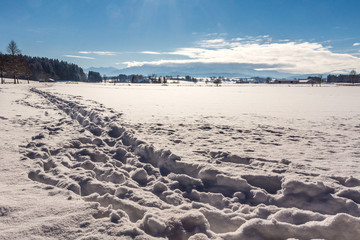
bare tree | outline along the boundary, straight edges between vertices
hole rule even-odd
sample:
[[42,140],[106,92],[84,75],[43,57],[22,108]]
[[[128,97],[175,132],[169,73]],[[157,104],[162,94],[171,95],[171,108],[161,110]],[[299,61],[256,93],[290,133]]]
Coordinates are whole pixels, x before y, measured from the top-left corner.
[[353,70],[350,72],[350,79],[353,85],[355,83],[356,77],[356,72],[357,71]]
[[320,73],[319,78],[319,85],[321,88],[322,80],[322,75]]
[[16,43],[14,40],[10,40],[12,41],[9,43],[7,47],[7,51],[9,54],[14,56],[15,55],[19,55],[21,52]]
[[30,67],[28,63],[25,59],[21,58],[20,60],[19,58],[19,75],[20,75],[24,76],[27,80],[28,84],[30,83],[29,80],[33,73],[33,71]]
[[19,70],[19,60],[18,56],[21,52],[17,45],[15,41],[11,40],[7,47],[7,52],[11,55],[10,62],[10,70],[11,74],[14,78],[14,84],[16,84],[16,78],[18,74]]
[[9,65],[7,66],[9,74],[14,77],[14,84],[19,83],[19,75],[21,75],[23,67],[23,61],[22,56],[18,55],[12,56],[11,54],[10,57]]
[[28,85],[30,83],[29,80],[33,73],[33,72],[29,66],[27,65],[26,65],[24,73],[24,75],[27,79]]

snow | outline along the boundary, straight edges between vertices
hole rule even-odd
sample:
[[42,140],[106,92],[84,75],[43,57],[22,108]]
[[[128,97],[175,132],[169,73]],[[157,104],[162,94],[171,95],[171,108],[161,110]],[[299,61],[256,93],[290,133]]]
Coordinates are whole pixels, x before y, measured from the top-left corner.
[[170,84],[166,86],[152,84],[136,85],[119,84],[115,86],[110,84],[106,85],[82,84],[69,87],[68,85],[56,85],[56,88],[49,88],[57,92],[80,96],[89,99],[94,100],[118,111],[125,113],[127,118],[132,121],[145,121],[152,120],[157,117],[161,118],[166,117],[173,119],[192,117],[193,122],[202,116],[223,116],[227,118],[233,117],[242,118],[247,114],[290,119],[322,120],[332,116],[339,115],[353,116],[358,113],[359,102],[358,97],[359,89],[355,87],[336,87],[332,86],[314,87],[307,85],[272,85],[230,84],[216,87],[212,84],[200,84],[184,85]]
[[0,85],[1,102],[0,117],[1,127],[0,239],[113,239],[117,237],[128,239],[288,239],[357,239],[360,234],[360,173],[359,169],[360,143],[360,88],[328,85],[313,87],[305,85],[224,85],[220,87],[199,83],[193,86],[175,84],[161,85],[49,84],[34,83],[15,85]]

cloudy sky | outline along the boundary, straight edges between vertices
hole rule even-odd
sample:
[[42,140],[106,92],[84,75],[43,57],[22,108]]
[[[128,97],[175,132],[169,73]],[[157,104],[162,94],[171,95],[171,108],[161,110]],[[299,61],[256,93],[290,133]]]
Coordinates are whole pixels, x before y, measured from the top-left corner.
[[112,67],[121,68],[147,65],[172,66],[197,63],[206,64],[240,64],[250,66],[256,70],[271,70],[298,74],[323,73],[328,72],[341,73],[355,69],[360,73],[360,33],[358,29],[360,25],[360,1],[355,0],[141,0],[99,1],[95,0],[1,0],[0,17],[0,51],[5,52],[7,44],[12,40],[16,41],[23,54],[55,58],[75,63],[83,67]]

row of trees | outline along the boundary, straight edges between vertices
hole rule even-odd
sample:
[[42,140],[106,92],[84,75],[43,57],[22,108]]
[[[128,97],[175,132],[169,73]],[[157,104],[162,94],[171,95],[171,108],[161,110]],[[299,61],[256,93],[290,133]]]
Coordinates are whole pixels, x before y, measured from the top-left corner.
[[76,65],[55,59],[42,58],[38,57],[33,57],[21,55],[21,52],[16,43],[17,42],[11,41],[7,47],[7,54],[2,54],[0,51],[0,71],[1,83],[4,83],[4,77],[10,77],[14,79],[14,84],[18,83],[18,79],[21,78],[35,80],[42,80],[46,81],[50,79],[57,80],[87,81],[87,77],[83,70],[83,69]]
[[68,63],[64,61],[60,61],[56,59],[52,59],[36,57],[23,56],[32,71],[31,79],[36,80],[42,79],[47,80],[47,79],[62,80],[85,81],[88,79],[82,68],[76,65],[77,64]]
[[[140,74],[132,74],[130,75],[120,74],[117,76],[108,76],[104,75],[103,78],[104,81],[118,82],[122,82],[141,83],[167,83],[168,79],[168,77],[166,77],[162,76],[158,77],[154,74],[146,77]],[[96,82],[100,82],[101,81],[98,77]],[[90,76],[90,72],[92,75],[93,73],[91,70],[89,73]]]
[[357,72],[354,70],[352,70],[349,75],[339,74],[341,75],[328,75],[327,78],[327,82],[329,83],[333,82],[342,83],[352,83],[352,84],[356,83],[360,83],[360,75],[355,73]]
[[[157,77],[155,74],[149,75],[146,78],[142,75],[138,75],[134,74],[130,75],[121,74],[117,76],[108,76],[104,75],[102,80],[106,82],[107,81],[113,82],[114,84],[117,82],[121,82],[142,83],[157,83],[164,84],[168,83],[168,80],[172,80],[174,84],[175,83],[181,80],[190,81],[196,83],[199,81],[195,78],[190,76],[185,76],[185,78],[174,77],[170,76],[163,76]],[[89,74],[88,81],[93,82],[101,82],[101,78],[100,74],[96,72],[90,71]],[[221,77],[215,78],[215,76],[212,80],[212,82],[218,86],[222,83]],[[209,82],[208,78],[205,82],[207,85]],[[96,77],[92,77],[95,76],[96,74]]]
[[3,85],[4,81],[4,77],[8,76],[9,77],[13,77],[14,81],[14,84],[18,83],[18,76],[21,74],[28,77],[31,73],[31,70],[30,70],[28,65],[21,56],[21,52],[14,41],[11,41],[7,47],[7,49],[8,55],[5,55],[0,52],[0,72],[1,82]]

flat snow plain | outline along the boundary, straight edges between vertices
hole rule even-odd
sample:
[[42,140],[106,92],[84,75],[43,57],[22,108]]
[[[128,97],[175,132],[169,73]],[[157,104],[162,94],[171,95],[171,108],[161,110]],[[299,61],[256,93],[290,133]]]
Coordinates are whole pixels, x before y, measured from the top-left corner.
[[[14,138],[14,142],[19,141],[21,156],[15,162],[21,161],[28,167],[16,167],[22,170],[42,194],[48,194],[44,201],[59,201],[59,213],[73,212],[77,208],[79,213],[71,217],[66,213],[62,224],[55,223],[43,231],[29,227],[19,234],[6,230],[0,237],[20,238],[31,230],[40,237],[92,239],[116,238],[143,239],[159,238],[182,239],[359,239],[360,232],[360,88],[328,86],[316,87],[296,85],[225,85],[218,87],[203,85],[184,85],[170,84],[166,86],[155,85],[57,84],[35,84],[31,87],[1,87],[1,94],[8,95],[14,92],[20,94],[11,101],[23,112],[12,116],[8,111],[2,111],[2,121],[10,127],[19,124],[27,132],[25,139]],[[3,226],[14,224],[17,214],[16,207],[21,203],[8,203],[1,206]],[[6,154],[16,149],[3,149]],[[64,199],[71,205],[68,209]]]

